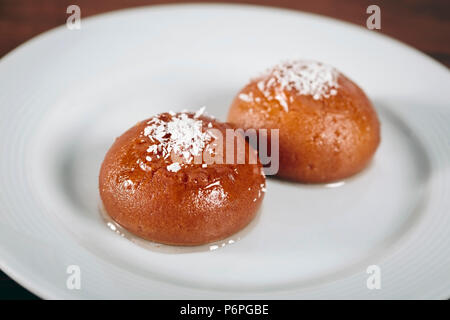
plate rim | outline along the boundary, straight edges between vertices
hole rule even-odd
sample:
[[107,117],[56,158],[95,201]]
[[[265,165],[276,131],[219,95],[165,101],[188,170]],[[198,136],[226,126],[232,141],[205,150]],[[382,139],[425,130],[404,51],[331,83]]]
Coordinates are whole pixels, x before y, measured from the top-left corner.
[[[168,4],[147,5],[115,10],[102,13],[83,18],[83,21],[87,21],[91,22],[109,16],[118,15],[134,11],[151,10],[158,9],[169,10],[173,8],[179,9],[186,8],[221,8],[225,7],[238,10],[243,7],[252,8],[258,10],[278,11],[301,16],[308,16],[338,24],[345,25],[352,28],[357,28],[369,32],[363,26],[329,17],[323,15],[296,10],[271,6],[227,3],[188,3],[184,4],[172,3]],[[3,257],[0,260],[0,269],[15,281],[28,290],[37,296],[46,299],[56,299],[61,298],[53,294],[50,288],[39,286],[35,280],[31,280],[26,275],[15,269]],[[16,47],[4,55],[0,60],[0,65],[8,63],[9,59],[19,52],[26,51],[33,43],[41,41],[42,39],[51,37],[65,28],[65,24],[63,24],[39,34]],[[423,52],[394,38],[377,32],[376,36],[392,42],[415,54],[419,54],[423,58],[439,67],[447,69],[445,65]],[[446,295],[438,299],[447,299],[450,295],[450,285]],[[65,296],[71,298],[69,294]]]

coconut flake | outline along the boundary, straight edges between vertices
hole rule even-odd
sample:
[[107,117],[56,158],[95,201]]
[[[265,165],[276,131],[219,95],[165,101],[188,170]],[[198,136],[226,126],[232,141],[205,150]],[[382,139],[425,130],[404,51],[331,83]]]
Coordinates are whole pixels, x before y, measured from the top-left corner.
[[201,108],[195,113],[194,118],[196,119],[200,117],[204,112],[206,108],[207,107],[203,107]]
[[146,171],[150,170],[152,168],[148,166],[145,163],[140,160],[138,160],[137,163],[139,166],[141,170]]
[[175,162],[170,165],[169,165],[166,167],[168,171],[172,172],[176,172],[180,170],[181,168],[180,164],[177,162]]
[[212,188],[210,187],[216,186],[220,186],[220,181],[216,181],[216,182],[210,184],[205,187],[205,189]]
[[242,93],[238,95],[238,98],[245,102],[252,103],[254,99],[253,98],[253,93],[251,92],[248,94]]

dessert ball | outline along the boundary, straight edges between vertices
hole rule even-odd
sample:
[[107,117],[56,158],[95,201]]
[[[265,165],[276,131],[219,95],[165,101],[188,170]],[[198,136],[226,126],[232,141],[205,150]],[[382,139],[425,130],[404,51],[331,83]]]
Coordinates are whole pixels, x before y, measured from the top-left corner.
[[[111,218],[133,234],[148,240],[171,245],[200,245],[228,237],[246,226],[254,217],[261,204],[265,189],[265,177],[255,150],[250,147],[242,136],[236,135],[232,145],[223,142],[218,138],[222,133],[224,138],[230,126],[203,115],[201,110],[196,113],[164,113],[138,123],[116,139],[106,155],[100,171],[99,180],[100,195],[106,212]],[[245,163],[239,164],[227,160],[233,159],[241,152]],[[245,148],[236,149],[239,143],[243,143]]]
[[298,60],[285,62],[274,67],[245,86],[234,99],[228,114],[228,121],[235,126],[245,129],[268,129],[269,140],[271,129],[279,129],[279,142],[272,139],[271,143],[279,143],[279,177],[306,183],[318,183],[329,182],[346,178],[362,170],[371,160],[380,142],[380,124],[376,113],[370,101],[358,85],[331,66],[319,62]]

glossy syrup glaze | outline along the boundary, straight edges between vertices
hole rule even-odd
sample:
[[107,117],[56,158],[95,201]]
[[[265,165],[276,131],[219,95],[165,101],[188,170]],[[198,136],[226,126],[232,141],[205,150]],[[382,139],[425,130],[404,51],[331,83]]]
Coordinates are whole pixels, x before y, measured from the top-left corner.
[[200,245],[190,246],[180,246],[163,244],[144,239],[128,231],[118,223],[111,218],[105,210],[103,204],[99,204],[99,210],[100,214],[107,228],[120,236],[145,249],[150,251],[168,254],[177,254],[199,252],[206,252],[219,250],[237,243],[246,237],[255,227],[258,223],[260,212],[259,210],[254,219],[245,227],[241,230],[230,236],[224,239]]

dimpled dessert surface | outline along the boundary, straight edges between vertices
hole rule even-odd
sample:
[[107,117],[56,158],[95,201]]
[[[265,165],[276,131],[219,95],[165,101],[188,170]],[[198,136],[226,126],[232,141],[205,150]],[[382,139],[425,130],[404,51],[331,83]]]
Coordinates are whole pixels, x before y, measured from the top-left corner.
[[366,95],[356,84],[332,67],[321,63],[301,60],[287,62],[277,66],[245,86],[233,101],[227,120],[234,125],[246,129],[279,129],[279,154],[280,158],[278,176],[288,179],[309,183],[330,182],[348,177],[362,170],[370,161],[380,142],[380,125],[375,110]]
[[[107,153],[101,168],[99,180],[101,198],[106,212],[118,223],[131,232],[145,239],[172,245],[198,245],[226,238],[246,226],[254,217],[262,201],[265,185],[265,179],[260,162],[249,165],[246,153],[246,164],[216,164],[194,163],[193,156],[209,148],[213,150],[209,154],[219,155],[221,150],[214,150],[213,136],[206,135],[204,131],[210,127],[224,133],[229,126],[202,115],[195,115],[191,113],[165,113],[138,123],[117,139]],[[195,126],[201,124],[202,128],[195,137],[186,138],[183,129],[173,129],[170,135],[167,131],[168,123],[172,125],[174,118],[177,122],[176,126],[182,126],[188,121]],[[167,155],[167,151],[175,151],[179,149],[185,152],[186,159],[190,158],[191,163],[183,163],[175,162]],[[177,139],[183,143],[177,143],[175,139],[177,134],[182,134]],[[158,143],[166,147],[158,149]],[[150,124],[156,121],[157,126]],[[195,144],[189,142],[196,140]]]

